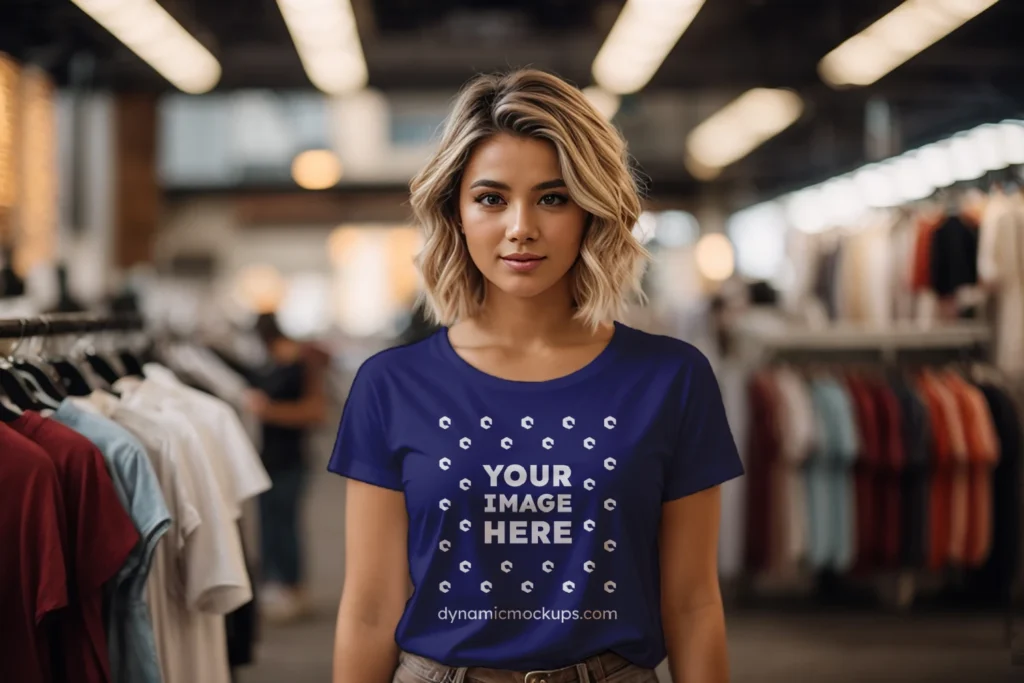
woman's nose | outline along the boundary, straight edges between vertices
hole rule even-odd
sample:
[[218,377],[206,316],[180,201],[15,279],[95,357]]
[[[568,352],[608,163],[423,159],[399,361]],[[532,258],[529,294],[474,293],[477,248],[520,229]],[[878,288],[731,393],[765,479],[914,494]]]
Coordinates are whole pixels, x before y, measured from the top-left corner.
[[535,240],[537,236],[537,224],[530,206],[522,206],[512,211],[511,216],[512,220],[506,231],[506,236],[509,241],[515,242]]

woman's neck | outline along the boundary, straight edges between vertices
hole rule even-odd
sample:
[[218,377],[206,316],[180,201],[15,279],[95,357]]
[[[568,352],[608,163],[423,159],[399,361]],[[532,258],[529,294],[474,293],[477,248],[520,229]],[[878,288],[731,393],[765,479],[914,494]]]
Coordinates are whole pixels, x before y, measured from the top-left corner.
[[557,292],[549,290],[540,296],[527,299],[508,295],[489,286],[479,313],[471,322],[474,328],[485,336],[519,348],[526,348],[533,344],[544,345],[561,342],[579,342],[581,335],[589,336],[590,332],[583,323],[574,317],[575,309],[571,293],[567,287]]

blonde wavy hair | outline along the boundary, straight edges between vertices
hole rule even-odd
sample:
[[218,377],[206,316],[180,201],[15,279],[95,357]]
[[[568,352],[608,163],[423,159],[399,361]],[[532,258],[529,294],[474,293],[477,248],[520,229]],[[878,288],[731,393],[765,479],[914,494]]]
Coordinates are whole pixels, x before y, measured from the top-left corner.
[[437,151],[410,184],[413,214],[425,233],[425,245],[415,260],[424,284],[423,300],[427,315],[437,324],[447,325],[477,315],[484,298],[485,279],[472,260],[458,222],[459,189],[464,169],[475,147],[483,140],[500,133],[544,139],[554,144],[567,190],[574,201],[589,214],[579,256],[571,273],[576,318],[593,327],[620,316],[633,298],[643,302],[641,279],[650,255],[631,232],[641,213],[640,198],[624,141],[616,129],[595,109],[581,91],[553,75],[537,70],[519,70],[506,74],[477,76],[462,89],[445,124]]

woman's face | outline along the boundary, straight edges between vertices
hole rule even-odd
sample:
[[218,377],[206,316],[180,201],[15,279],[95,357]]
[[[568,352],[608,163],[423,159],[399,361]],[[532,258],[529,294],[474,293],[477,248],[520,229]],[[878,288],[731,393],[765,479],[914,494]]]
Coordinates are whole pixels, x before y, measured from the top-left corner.
[[498,134],[479,144],[472,154],[464,171],[459,191],[459,210],[461,225],[472,260],[489,283],[504,293],[521,298],[537,297],[559,283],[568,282],[567,276],[578,256],[587,218],[586,212],[569,197],[554,146],[549,142],[533,138]]

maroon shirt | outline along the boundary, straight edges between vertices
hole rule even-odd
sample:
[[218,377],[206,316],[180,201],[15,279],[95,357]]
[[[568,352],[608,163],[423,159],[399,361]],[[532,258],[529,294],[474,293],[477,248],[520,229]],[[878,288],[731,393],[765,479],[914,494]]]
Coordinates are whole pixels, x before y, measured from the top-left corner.
[[48,683],[54,679],[50,668],[51,645],[49,636],[51,613],[64,607],[67,603],[64,545],[64,509],[56,469],[44,450],[0,422],[0,549],[0,659],[2,679],[26,683]]
[[59,646],[67,683],[110,683],[110,666],[103,614],[103,585],[116,575],[139,539],[138,533],[118,499],[102,455],[91,442],[69,428],[32,412],[27,412],[9,425],[41,447],[55,464],[63,498],[67,537],[64,554],[68,579],[68,607],[61,619]]

